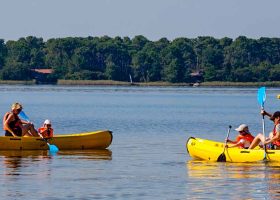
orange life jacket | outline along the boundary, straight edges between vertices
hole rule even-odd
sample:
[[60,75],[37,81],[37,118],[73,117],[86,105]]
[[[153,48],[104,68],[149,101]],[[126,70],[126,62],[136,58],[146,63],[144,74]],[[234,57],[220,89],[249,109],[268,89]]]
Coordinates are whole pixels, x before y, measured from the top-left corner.
[[[247,135],[243,135],[239,134],[236,139],[237,142],[235,143],[237,143],[241,140],[243,139],[251,143],[254,139],[254,135],[253,137],[250,133],[245,134]],[[244,148],[244,143],[241,143],[240,146],[240,148]]]
[[[279,140],[274,141],[271,143],[279,147],[280,145],[280,138]],[[277,135],[276,134],[276,126],[275,124],[273,131],[273,136]],[[277,126],[279,124],[278,122]]]
[[39,133],[43,135],[42,136],[45,138],[46,136],[46,138],[51,137],[53,137],[53,130],[51,127],[50,129],[49,127],[49,131],[45,131],[48,130],[48,128],[46,127],[40,127],[38,130]]

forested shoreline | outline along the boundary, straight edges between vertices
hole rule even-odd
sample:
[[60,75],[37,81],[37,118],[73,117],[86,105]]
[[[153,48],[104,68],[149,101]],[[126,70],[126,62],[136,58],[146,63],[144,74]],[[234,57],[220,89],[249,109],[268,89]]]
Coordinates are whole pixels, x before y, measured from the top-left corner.
[[[133,38],[125,37],[124,38],[118,37],[112,38],[107,36],[99,37],[80,37],[56,38],[45,41],[41,38],[30,36],[25,38],[21,38],[16,41],[0,39],[0,80],[32,80],[32,69],[52,69],[53,73],[48,75],[48,79],[81,80],[108,80],[140,83],[157,82],[184,83],[224,81],[225,82],[271,82],[280,80],[280,38],[268,38],[252,39],[242,36],[235,39],[227,38],[218,39],[206,36],[192,39],[186,38],[178,38],[171,41],[165,38],[155,41],[151,41],[140,35]],[[201,75],[201,79],[197,79],[196,74]]]

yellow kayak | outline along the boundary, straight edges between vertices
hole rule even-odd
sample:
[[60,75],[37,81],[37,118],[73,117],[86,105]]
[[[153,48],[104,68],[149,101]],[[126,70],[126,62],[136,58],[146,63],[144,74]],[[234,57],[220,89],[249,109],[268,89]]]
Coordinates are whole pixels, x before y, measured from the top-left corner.
[[[187,150],[190,156],[195,159],[202,160],[213,161],[217,161],[219,156],[223,153],[224,147],[224,143],[198,138],[190,137],[187,142],[186,145]],[[265,154],[264,150],[259,148],[253,149],[229,148],[225,148],[225,152],[224,153],[226,158],[226,162],[252,162],[265,161],[263,160],[270,161],[275,161],[279,162],[280,160],[280,150],[266,150]]]
[[[98,131],[83,133],[59,135],[56,135],[52,138],[48,140],[49,143],[57,146],[61,150],[67,150],[90,149],[105,149],[111,144],[113,136],[111,131],[107,130]],[[39,137],[14,137],[0,136],[0,150],[48,150],[48,146],[46,142]]]

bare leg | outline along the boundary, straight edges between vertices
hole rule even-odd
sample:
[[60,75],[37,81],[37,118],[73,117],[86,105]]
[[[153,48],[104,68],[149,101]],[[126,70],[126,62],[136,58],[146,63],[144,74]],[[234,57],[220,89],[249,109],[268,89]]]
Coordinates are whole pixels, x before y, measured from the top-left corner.
[[273,132],[270,132],[269,134],[269,138],[272,138],[273,136]]
[[25,137],[33,137],[31,136],[37,137],[39,136],[36,130],[37,129],[35,129],[33,124],[26,124],[22,126],[22,135]]
[[264,143],[265,139],[263,134],[259,133],[254,139],[249,147],[249,149],[254,149],[260,142]]

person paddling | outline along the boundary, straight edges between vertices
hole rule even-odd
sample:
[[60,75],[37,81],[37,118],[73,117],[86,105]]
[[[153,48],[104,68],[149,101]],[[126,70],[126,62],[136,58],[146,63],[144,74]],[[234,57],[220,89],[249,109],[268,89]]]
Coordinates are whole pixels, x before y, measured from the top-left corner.
[[51,121],[47,119],[44,121],[44,122],[43,126],[38,129],[38,133],[40,134],[45,138],[49,138],[53,137],[53,128],[51,127],[52,125],[51,126]]
[[265,116],[269,116],[270,118],[274,123],[274,127],[272,133],[271,131],[268,138],[265,138],[263,134],[258,134],[253,141],[250,146],[249,149],[254,149],[261,141],[263,145],[266,145],[271,144],[271,149],[280,149],[280,111],[277,111],[272,114],[274,115],[272,115],[264,110],[261,110],[261,114]]
[[228,139],[227,142],[233,143],[231,145],[227,145],[227,148],[237,147],[241,148],[245,148],[245,149],[249,148],[249,147],[251,143],[254,139],[254,138],[249,131],[248,125],[244,124],[241,124],[238,128],[234,129],[239,132],[238,137],[237,135],[236,141],[232,141]]
[[35,129],[33,124],[31,123],[20,119],[18,115],[20,115],[19,114],[23,108],[21,104],[19,103],[13,103],[11,107],[11,111],[6,113],[3,118],[3,128],[5,131],[5,136],[21,137],[22,136],[38,136],[37,132]]

